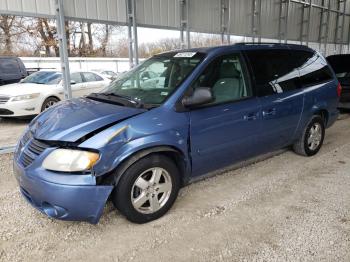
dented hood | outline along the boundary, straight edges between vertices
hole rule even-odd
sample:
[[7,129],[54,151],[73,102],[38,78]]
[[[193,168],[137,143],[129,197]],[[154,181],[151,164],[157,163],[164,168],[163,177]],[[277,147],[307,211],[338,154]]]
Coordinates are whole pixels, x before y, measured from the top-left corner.
[[30,129],[33,135],[37,139],[55,141],[75,142],[81,138],[95,131],[109,126],[146,111],[145,109],[141,109],[122,106],[96,101],[86,98],[79,98],[77,99],[69,100],[61,103],[53,108],[49,109],[41,114],[31,122]]

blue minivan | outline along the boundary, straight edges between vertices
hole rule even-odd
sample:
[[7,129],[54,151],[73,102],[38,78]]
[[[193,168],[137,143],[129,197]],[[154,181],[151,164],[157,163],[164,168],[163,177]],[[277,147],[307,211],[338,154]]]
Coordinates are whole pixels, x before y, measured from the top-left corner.
[[17,146],[14,156],[14,172],[19,183],[21,193],[33,206],[50,217],[65,220],[79,220],[97,224],[107,200],[111,200],[117,209],[129,220],[136,223],[143,223],[159,218],[171,208],[181,187],[214,172],[252,158],[290,146],[299,154],[309,156],[316,154],[322,145],[326,129],[334,123],[338,115],[337,107],[341,88],[333,72],[321,54],[305,46],[278,44],[247,44],[166,52],[150,58],[134,69],[120,76],[100,93],[93,93],[86,97],[65,101],[47,110],[32,121]]

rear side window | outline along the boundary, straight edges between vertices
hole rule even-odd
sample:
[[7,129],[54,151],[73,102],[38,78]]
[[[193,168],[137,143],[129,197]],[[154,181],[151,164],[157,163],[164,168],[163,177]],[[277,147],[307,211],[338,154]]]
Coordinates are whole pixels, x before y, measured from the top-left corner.
[[10,73],[12,74],[17,72],[17,74],[20,70],[19,66],[16,60],[17,59],[10,58],[8,59],[0,59],[0,72],[3,73],[9,74]]
[[82,83],[83,81],[80,73],[78,72],[76,73],[72,73],[70,77],[72,81],[74,81],[76,83]]
[[100,81],[104,80],[101,77],[93,73],[89,72],[86,72],[82,73],[84,77],[86,83],[87,82]]
[[294,90],[298,88],[298,72],[295,64],[292,58],[289,50],[277,50],[254,50],[246,51],[246,54],[251,66],[255,80],[256,88],[258,96],[263,96]]
[[294,57],[296,58],[297,66],[299,70],[300,78],[301,85],[305,87],[319,84],[327,82],[332,80],[333,76],[331,71],[325,59],[321,55],[316,52],[301,51],[295,51]]

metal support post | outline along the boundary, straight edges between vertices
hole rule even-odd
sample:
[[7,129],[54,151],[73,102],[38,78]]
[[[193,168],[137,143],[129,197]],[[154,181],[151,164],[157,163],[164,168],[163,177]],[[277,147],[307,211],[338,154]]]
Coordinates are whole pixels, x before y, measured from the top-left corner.
[[227,34],[227,42],[229,42],[229,35],[227,32],[228,27],[227,22],[228,24],[228,18],[229,14],[228,13],[228,9],[229,1],[225,0],[221,0],[221,14],[220,18],[221,24],[221,44],[224,44],[225,42],[225,34]]
[[331,0],[328,0],[327,18],[326,20],[325,27],[324,44],[323,42],[324,48],[324,55],[327,55],[327,51],[328,37],[329,28],[330,16]]
[[61,67],[62,74],[63,78],[63,82],[64,92],[65,99],[69,99],[72,98],[72,94],[70,82],[70,74],[69,63],[67,45],[67,41],[65,29],[65,20],[64,15],[63,0],[55,0],[55,5],[56,21],[58,34],[59,48]]
[[287,43],[288,41],[288,20],[289,14],[290,0],[284,0],[286,4],[285,11],[284,28],[284,43]]
[[134,0],[132,0],[132,16],[133,30],[133,34],[134,52],[135,64],[137,65],[139,64],[138,47],[138,34],[137,30],[136,15],[136,1]]
[[306,35],[306,43],[307,47],[309,44],[310,28],[311,13],[312,9],[312,0],[308,0],[310,1],[309,4],[309,8],[307,14],[307,18],[308,16],[307,20]]
[[[304,41],[304,39],[307,46],[309,41],[310,26],[311,12],[312,4],[312,0],[309,0],[309,3],[303,3],[301,8],[302,8],[301,16],[300,31],[300,42],[302,45]],[[305,13],[307,14],[306,20],[305,17]],[[307,8],[307,12],[305,12],[305,8],[306,10]],[[306,27],[306,31],[305,29]]]
[[283,43],[282,42],[283,39],[285,43],[287,43],[288,31],[288,22],[289,10],[290,0],[280,0],[279,5],[279,16],[278,31],[278,35],[279,43]]
[[[334,36],[333,43],[334,41],[334,48],[333,52],[336,53],[337,51],[338,37],[339,23],[340,17],[340,13],[338,12],[336,15],[336,20]],[[338,0],[337,3],[337,10],[339,11],[340,9],[340,4],[341,0]]]
[[255,38],[257,38],[259,44],[261,41],[261,0],[252,0],[252,13],[251,28],[252,42],[255,42]]
[[126,0],[127,17],[128,33],[128,39],[129,59],[129,63],[130,69],[139,63],[138,50],[138,38],[136,18],[136,4],[135,0]]
[[186,32],[187,44],[187,48],[191,48],[190,36],[189,23],[189,0],[186,0]]
[[230,28],[231,24],[231,0],[228,0],[228,13],[227,28],[227,43],[230,44],[231,42]]
[[342,23],[341,28],[340,45],[340,55],[343,51],[344,43],[344,35],[345,19],[346,16],[345,15],[347,3],[347,1],[343,1],[343,6]]
[[[323,39],[325,36],[323,35],[325,23],[324,20],[324,12],[325,14],[323,7],[320,12],[320,20],[319,27],[318,38],[319,48],[320,52],[322,48],[322,43]],[[324,4],[325,0],[322,0],[322,6],[324,6]]]
[[[186,48],[190,48],[190,35],[188,18],[189,14],[189,0],[180,0],[180,35],[181,47],[183,50],[186,46]],[[186,43],[185,45],[185,40],[184,33],[186,30]]]

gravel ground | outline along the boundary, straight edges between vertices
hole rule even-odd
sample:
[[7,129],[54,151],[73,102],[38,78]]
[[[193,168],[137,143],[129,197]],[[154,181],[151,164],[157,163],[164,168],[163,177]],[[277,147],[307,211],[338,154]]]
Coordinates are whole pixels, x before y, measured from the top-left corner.
[[0,118],[0,147],[11,146],[15,145],[18,139],[23,132],[26,126],[29,124],[30,120],[19,119],[11,118]]
[[0,155],[0,261],[90,261],[277,261],[350,261],[350,143],[349,136],[350,119],[345,116],[327,131],[325,143],[319,154],[311,158],[301,157],[289,151],[261,162],[220,175],[188,186],[181,191],[178,199],[169,213],[159,220],[143,225],[130,224],[108,204],[98,225],[74,222],[66,222],[49,219],[28,205],[20,195],[11,168],[11,155]]

